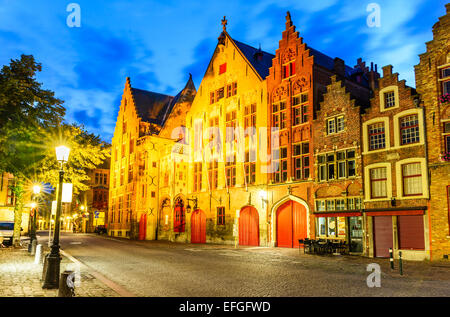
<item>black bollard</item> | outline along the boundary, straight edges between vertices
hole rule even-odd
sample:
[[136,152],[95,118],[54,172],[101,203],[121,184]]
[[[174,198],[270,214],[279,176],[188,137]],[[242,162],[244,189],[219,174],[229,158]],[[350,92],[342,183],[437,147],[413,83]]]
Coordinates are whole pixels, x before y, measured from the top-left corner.
[[60,279],[59,280],[59,286],[58,297],[72,297],[75,295],[74,288],[75,290],[74,281],[74,272],[72,271],[64,271],[61,275]]
[[402,258],[402,253],[403,252],[399,251],[399,267],[400,275],[403,275]]

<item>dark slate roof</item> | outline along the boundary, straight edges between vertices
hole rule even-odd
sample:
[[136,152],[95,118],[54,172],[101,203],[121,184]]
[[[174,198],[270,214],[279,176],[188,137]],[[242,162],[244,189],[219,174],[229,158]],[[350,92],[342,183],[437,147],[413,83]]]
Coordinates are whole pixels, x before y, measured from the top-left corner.
[[135,88],[131,88],[135,103],[136,109],[139,115],[143,121],[160,125],[162,125],[162,117],[166,111],[166,109],[170,104],[174,97],[162,94],[139,89]]
[[[252,65],[261,77],[264,80],[269,74],[269,69],[272,65],[272,59],[276,56],[259,49],[257,49],[241,42],[237,41],[233,39],[234,43],[238,46],[239,50],[243,53],[246,58]],[[261,58],[258,58],[258,54],[261,54]]]
[[162,127],[176,103],[180,102],[193,101],[196,91],[196,89],[192,79],[192,75],[191,75],[184,89],[178,93],[175,97],[163,94],[148,91],[135,88],[131,88],[134,99],[137,112],[143,121],[156,124]]
[[[330,70],[333,70],[334,66],[334,59],[327,55],[307,45],[306,44],[306,48],[310,50],[310,54],[315,56],[315,57],[314,61],[321,66]],[[346,65],[345,64],[346,77],[350,77],[354,70],[353,68]]]

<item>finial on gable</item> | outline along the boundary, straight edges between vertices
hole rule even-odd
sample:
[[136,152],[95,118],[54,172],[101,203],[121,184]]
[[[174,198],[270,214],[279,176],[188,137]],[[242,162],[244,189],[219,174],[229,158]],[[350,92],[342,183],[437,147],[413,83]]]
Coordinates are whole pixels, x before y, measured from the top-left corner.
[[291,15],[289,11],[287,11],[286,18],[286,29],[292,26],[293,24],[292,25]]
[[223,28],[224,33],[226,31],[226,27],[228,23],[226,22],[228,22],[226,18],[226,16],[224,16],[222,20],[221,20]]

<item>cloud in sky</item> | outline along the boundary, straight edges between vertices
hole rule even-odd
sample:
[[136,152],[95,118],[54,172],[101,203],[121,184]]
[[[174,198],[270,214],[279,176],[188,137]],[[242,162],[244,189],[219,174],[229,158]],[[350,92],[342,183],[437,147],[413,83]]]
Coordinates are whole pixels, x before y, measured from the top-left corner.
[[[87,0],[61,1],[43,0],[38,2],[22,0],[0,0],[0,65],[7,64],[11,58],[17,58],[22,54],[33,54],[43,65],[43,71],[39,76],[45,87],[55,91],[57,96],[65,101],[67,112],[67,121],[80,123],[109,142],[112,137],[126,76],[130,76],[134,87],[175,95],[184,85],[191,72],[198,87],[221,32],[220,20],[225,14],[229,20],[228,31],[232,37],[253,46],[261,45],[264,50],[274,53],[285,27],[285,16],[288,9],[300,34],[309,45],[333,57],[341,57],[351,66],[355,65],[357,57],[361,57],[368,62],[373,61],[381,66],[392,64],[409,85],[414,86],[413,66],[418,63],[418,54],[425,52],[425,42],[432,39],[431,27],[445,12],[445,0],[430,1],[424,0],[387,0],[371,1],[331,0],[309,1],[289,0],[285,1],[263,0],[257,2],[241,0],[229,1],[180,0],[156,1],[140,0],[128,1],[122,0],[100,1]],[[66,27],[66,7],[70,2],[78,2],[81,8],[82,27],[78,29]],[[377,2],[381,8],[381,28],[369,28],[366,23],[367,14],[366,7],[371,2]]]

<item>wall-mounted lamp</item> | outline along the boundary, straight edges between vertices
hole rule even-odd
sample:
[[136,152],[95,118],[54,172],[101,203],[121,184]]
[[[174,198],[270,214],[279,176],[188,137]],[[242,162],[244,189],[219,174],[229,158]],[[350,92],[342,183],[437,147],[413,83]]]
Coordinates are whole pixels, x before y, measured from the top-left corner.
[[198,209],[198,199],[199,198],[195,197],[191,199],[189,198],[186,199],[188,202],[186,209],[187,213],[190,213],[192,209],[189,203],[189,201],[192,201],[194,204],[194,211]]
[[396,205],[396,198],[392,197],[394,198],[391,198],[391,206],[395,207]]
[[162,203],[161,206],[161,208],[168,207],[170,207],[170,200],[169,198],[165,198]]

